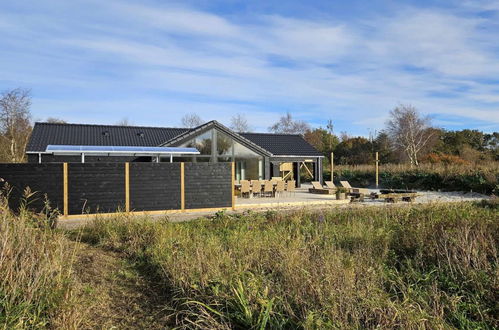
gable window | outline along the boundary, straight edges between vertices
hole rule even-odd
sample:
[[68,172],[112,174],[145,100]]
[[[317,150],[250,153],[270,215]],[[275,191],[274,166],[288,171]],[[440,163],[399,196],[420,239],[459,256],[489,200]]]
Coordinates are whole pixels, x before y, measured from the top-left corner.
[[[182,147],[193,147],[200,151],[200,155],[193,157],[193,161],[200,162],[212,161],[213,162],[229,162],[234,161],[236,164],[236,180],[264,179],[264,168],[263,157],[256,152],[236,141],[229,135],[215,129],[211,129],[197,136],[190,139],[179,146]],[[212,144],[214,140],[216,145]]]

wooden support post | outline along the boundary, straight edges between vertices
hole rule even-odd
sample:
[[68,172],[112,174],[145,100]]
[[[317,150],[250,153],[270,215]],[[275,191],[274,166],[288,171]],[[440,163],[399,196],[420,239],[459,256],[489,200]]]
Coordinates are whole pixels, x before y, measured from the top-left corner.
[[377,151],[376,154],[376,165],[375,163],[376,170],[375,168],[376,174],[375,174],[376,176],[376,188],[378,188],[379,184],[379,155]]
[[63,163],[63,215],[66,216],[69,214],[68,201],[68,163]]
[[232,162],[231,169],[231,187],[232,205],[232,210],[235,210],[235,162]]
[[331,167],[331,182],[333,182],[334,174],[333,175],[334,171],[334,154],[335,153],[331,152],[331,165],[330,163]]
[[130,165],[127,161],[125,164],[125,210],[126,212],[130,212],[130,178],[129,165]]
[[184,211],[185,211],[185,177],[184,162],[182,162],[180,163],[180,167],[181,193],[181,210]]

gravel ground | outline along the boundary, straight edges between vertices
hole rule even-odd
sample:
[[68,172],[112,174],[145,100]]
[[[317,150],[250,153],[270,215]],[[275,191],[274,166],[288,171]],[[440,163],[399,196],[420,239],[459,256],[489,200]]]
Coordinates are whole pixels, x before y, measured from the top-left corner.
[[[419,195],[414,202],[418,203],[422,203],[445,202],[455,202],[474,201],[478,201],[484,199],[489,199],[493,198],[493,197],[473,192],[449,192],[427,191],[416,191]],[[385,203],[384,200],[374,200],[366,199],[364,203]],[[379,190],[374,189],[370,189],[371,192],[379,192]]]
[[[454,202],[477,201],[484,199],[492,199],[493,197],[477,193],[469,192],[447,192],[425,191],[418,191],[419,195],[413,203],[445,203]],[[350,203],[336,206],[340,208],[357,207],[396,207],[409,205],[412,203],[403,202],[391,203],[387,203],[382,199],[373,200],[366,198],[364,202]],[[171,221],[179,222],[186,221],[202,217],[212,217],[216,211],[209,211],[207,212],[192,212],[185,213],[169,214],[168,217]],[[59,228],[74,229],[89,223],[90,219],[72,219],[70,220],[61,220],[57,223]],[[291,212],[305,207],[303,206],[286,206],[282,207],[255,208],[254,212],[263,212],[269,209],[281,212]],[[307,209],[315,209],[317,210],[330,208],[331,206],[320,205],[314,205],[306,206]],[[227,210],[227,214],[241,213],[245,210],[236,210],[238,211]],[[152,215],[151,217],[155,219],[163,218],[163,216]],[[370,189],[370,192],[380,192],[376,189]]]

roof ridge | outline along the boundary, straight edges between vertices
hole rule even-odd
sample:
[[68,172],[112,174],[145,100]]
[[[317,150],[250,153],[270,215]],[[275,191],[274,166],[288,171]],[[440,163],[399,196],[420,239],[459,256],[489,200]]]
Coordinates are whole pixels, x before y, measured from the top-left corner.
[[172,129],[187,130],[191,130],[191,128],[179,127],[171,127],[149,126],[145,126],[127,125],[123,125],[101,124],[93,124],[71,123],[61,123],[39,122],[35,122],[35,126],[37,124],[49,125],[58,126],[56,125],[63,126],[71,126],[102,127],[108,127],[129,128],[143,128],[164,129]]
[[285,133],[280,133],[262,132],[242,132],[238,134],[246,134],[263,135],[274,135],[291,136],[302,136],[301,134]]

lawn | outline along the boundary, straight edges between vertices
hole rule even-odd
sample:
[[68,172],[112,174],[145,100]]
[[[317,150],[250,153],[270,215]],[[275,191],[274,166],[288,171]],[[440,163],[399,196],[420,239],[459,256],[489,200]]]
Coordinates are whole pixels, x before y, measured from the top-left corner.
[[[399,207],[331,209],[322,211],[300,211],[284,214],[275,212],[249,213],[231,216],[221,212],[213,219],[201,219],[184,223],[172,223],[165,219],[153,221],[149,218],[121,216],[98,220],[78,231],[63,232],[34,225],[29,216],[14,219],[4,211],[1,237],[2,275],[9,273],[13,279],[21,271],[23,280],[2,281],[0,321],[7,327],[36,324],[40,327],[57,326],[65,322],[79,326],[95,327],[88,320],[115,327],[259,328],[455,328],[495,328],[499,326],[497,300],[499,286],[497,262],[497,245],[499,237],[499,210],[496,202],[443,205],[420,205]],[[29,259],[32,266],[25,270],[15,267],[16,260],[33,252],[23,243],[12,243],[9,251],[18,253],[5,254],[5,242],[19,240],[21,236],[38,241],[49,256]],[[55,279],[33,288],[33,294],[20,294],[18,288],[45,273],[52,262]],[[78,246],[73,259],[71,246]],[[63,258],[60,254],[61,250],[68,251]],[[43,299],[30,299],[34,295]]]

